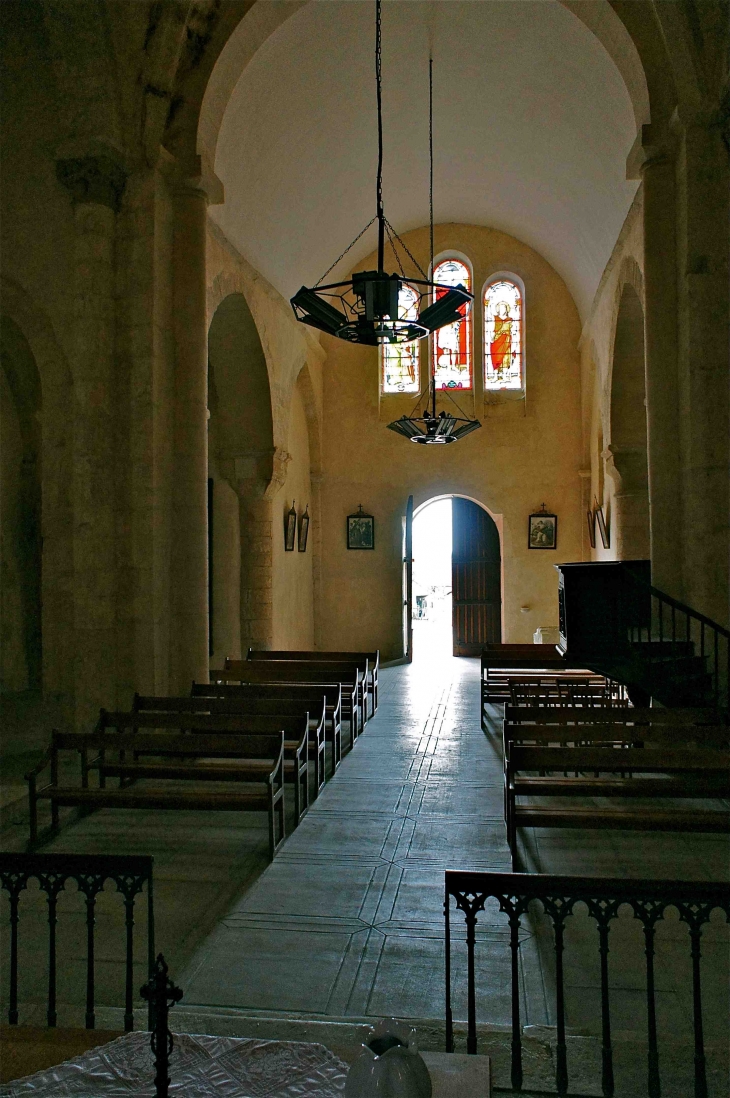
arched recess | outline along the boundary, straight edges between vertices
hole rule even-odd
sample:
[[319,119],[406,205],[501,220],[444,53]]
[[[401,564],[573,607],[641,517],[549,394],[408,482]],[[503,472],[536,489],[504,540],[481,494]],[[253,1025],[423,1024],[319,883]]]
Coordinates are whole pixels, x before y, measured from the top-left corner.
[[232,292],[218,305],[210,324],[208,340],[209,370],[209,476],[212,481],[212,665],[227,655],[236,657],[250,646],[261,648],[272,646],[272,507],[267,490],[272,480],[274,453],[271,396],[267,366],[259,334],[244,295]]
[[612,478],[614,486],[614,500],[612,524],[617,559],[648,559],[650,555],[650,533],[647,456],[647,431],[643,308],[637,289],[629,282],[625,282],[621,290],[614,338],[610,398],[610,439],[606,461],[606,472]]
[[[3,573],[0,579],[0,629],[3,635],[2,690],[42,687],[45,699],[53,698],[61,707],[53,718],[62,719],[72,713],[75,663],[72,474],[73,428],[70,410],[73,406],[73,389],[70,371],[47,318],[22,287],[7,277],[1,278],[0,340],[1,428]],[[7,588],[7,555],[14,556],[15,566],[22,564],[24,575]],[[22,660],[13,659],[13,672],[5,665],[10,632],[15,633],[11,648]]]

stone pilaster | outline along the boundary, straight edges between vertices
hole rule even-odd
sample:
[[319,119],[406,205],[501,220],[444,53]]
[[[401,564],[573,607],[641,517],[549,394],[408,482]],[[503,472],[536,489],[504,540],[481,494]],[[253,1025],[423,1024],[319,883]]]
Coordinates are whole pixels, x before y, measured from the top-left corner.
[[57,177],[68,189],[74,205],[75,240],[72,332],[73,336],[74,430],[73,489],[74,536],[75,714],[77,726],[84,727],[101,707],[116,704],[116,607],[114,385],[116,215],[126,176],[117,163],[103,155],[76,159],[57,161]]
[[171,691],[188,691],[192,680],[208,681],[208,553],[207,530],[207,336],[206,313],[206,232],[207,196],[199,181],[191,180],[176,186],[173,199],[173,248],[174,432],[172,522],[170,683]]
[[680,599],[684,596],[681,540],[678,535],[682,511],[680,467],[677,376],[678,362],[676,225],[677,218],[674,158],[669,151],[651,149],[643,170],[646,387],[649,501],[650,511],[652,579],[655,586]]
[[680,214],[678,237],[679,394],[683,520],[681,530],[684,565],[684,599],[694,608],[727,625],[728,619],[728,569],[730,565],[730,296],[729,271],[730,167],[722,139],[714,120],[694,116],[679,128],[677,173]]

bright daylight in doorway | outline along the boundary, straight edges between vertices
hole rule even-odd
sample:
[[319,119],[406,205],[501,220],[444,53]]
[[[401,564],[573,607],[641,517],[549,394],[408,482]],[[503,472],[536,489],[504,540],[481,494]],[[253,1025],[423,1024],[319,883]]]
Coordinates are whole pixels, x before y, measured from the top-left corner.
[[434,500],[413,516],[413,637],[414,659],[451,657],[453,648],[452,635],[452,497]]

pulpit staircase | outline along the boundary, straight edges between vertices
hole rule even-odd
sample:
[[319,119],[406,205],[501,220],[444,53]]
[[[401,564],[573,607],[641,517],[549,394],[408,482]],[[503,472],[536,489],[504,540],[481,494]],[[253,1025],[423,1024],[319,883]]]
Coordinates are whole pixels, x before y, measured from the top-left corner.
[[582,660],[587,668],[607,675],[625,685],[634,704],[647,704],[649,699],[666,707],[727,707],[730,676],[730,630],[654,587],[649,581],[649,561],[627,561],[557,566],[560,573],[559,602],[561,649],[572,661]]

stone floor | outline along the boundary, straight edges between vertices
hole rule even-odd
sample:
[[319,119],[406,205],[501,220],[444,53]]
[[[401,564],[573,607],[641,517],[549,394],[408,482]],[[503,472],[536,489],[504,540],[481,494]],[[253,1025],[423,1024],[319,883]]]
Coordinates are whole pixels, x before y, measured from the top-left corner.
[[[440,1035],[443,1015],[443,873],[446,868],[510,871],[503,821],[498,708],[486,736],[480,728],[478,662],[453,658],[424,642],[414,665],[382,669],[379,713],[271,865],[266,865],[266,830],[232,814],[99,812],[66,828],[46,849],[153,853],[155,860],[157,940],[185,994],[180,1029],[205,1023],[207,1031],[241,1032],[241,1019],[292,1019],[355,1024],[388,1015],[429,1021]],[[524,835],[524,854],[529,871],[727,880],[730,848],[726,837],[533,830]],[[685,1077],[691,1061],[691,988],[686,927],[668,918],[657,932],[657,1005],[659,1029],[687,1052],[676,1079]],[[641,1042],[645,1029],[644,966],[639,923],[621,918],[612,929],[610,962],[614,1035]],[[600,1034],[598,956],[593,925],[579,916],[569,921],[566,950],[566,1018],[576,1037]],[[479,1020],[498,1028],[510,1023],[509,942],[503,917],[489,908],[479,923],[477,947],[477,1007]],[[540,918],[525,920],[521,945],[522,1020],[534,1035],[555,1022],[552,941]],[[720,918],[703,935],[705,1035],[711,1047],[726,1044],[728,933]],[[20,849],[27,825],[19,801],[7,807],[1,842],[5,849]],[[39,994],[26,987],[20,999],[38,1009],[42,1000],[42,958],[28,959]],[[455,961],[456,1013],[463,1018],[463,944],[457,944]],[[113,1002],[118,973],[104,950],[99,965],[110,974],[102,1001]],[[81,1002],[84,973],[80,970],[63,1000]],[[111,897],[99,920],[122,927]],[[35,896],[35,933],[43,933],[43,900]],[[81,898],[68,895],[69,910],[78,907],[76,926],[80,931]]]

